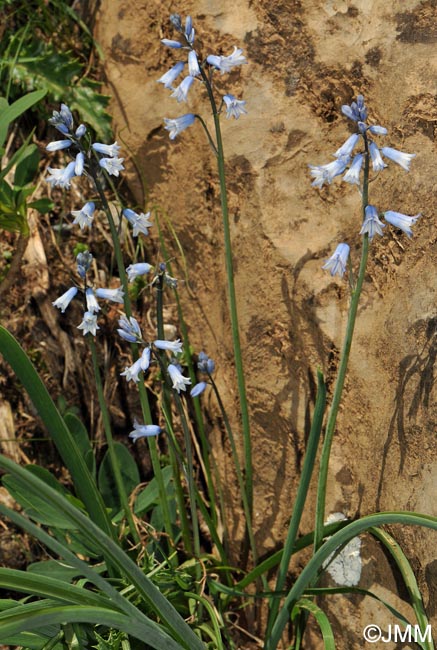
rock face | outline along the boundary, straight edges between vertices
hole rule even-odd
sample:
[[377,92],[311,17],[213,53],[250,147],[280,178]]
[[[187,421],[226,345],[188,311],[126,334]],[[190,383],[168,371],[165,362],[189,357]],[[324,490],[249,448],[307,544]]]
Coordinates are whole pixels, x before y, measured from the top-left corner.
[[[341,240],[349,242],[354,266],[358,265],[360,246],[360,197],[356,187],[337,180],[320,190],[312,187],[307,164],[324,164],[352,132],[352,124],[339,110],[361,93],[365,96],[370,123],[385,125],[390,135],[377,141],[417,155],[408,174],[392,162],[370,185],[370,201],[379,211],[392,210],[411,215],[423,212],[411,240],[391,227],[373,240],[346,385],[332,452],[327,508],[354,517],[378,511],[403,509],[437,515],[435,499],[437,456],[435,437],[437,416],[434,371],[437,349],[435,218],[437,198],[437,154],[436,150],[437,100],[437,6],[433,0],[354,0],[242,0],[237,5],[229,0],[183,0],[171,9],[193,17],[199,55],[230,54],[234,45],[243,48],[249,64],[217,78],[218,88],[247,101],[248,115],[223,122],[241,334],[253,433],[255,480],[255,527],[260,554],[275,548],[283,540],[294,498],[313,406],[316,368],[321,366],[332,388],[346,322],[349,297],[347,281],[334,279],[320,267]],[[194,349],[205,349],[217,361],[217,379],[230,413],[236,413],[236,391],[226,293],[218,183],[214,156],[198,123],[170,142],[162,119],[194,111],[213,124],[201,84],[191,88],[188,106],[176,102],[157,80],[177,59],[177,51],[162,47],[160,38],[176,38],[169,25],[167,5],[159,1],[101,0],[95,34],[105,53],[107,82],[118,139],[128,153],[128,182],[139,207],[156,207],[171,251],[177,255],[179,277],[187,277],[186,290],[181,291]],[[413,564],[431,617],[437,614],[435,536],[428,531],[395,527],[391,530]],[[363,584],[402,607],[389,593],[397,588],[387,560],[368,537],[363,540]],[[354,617],[342,631],[344,648],[362,647],[361,629],[368,623],[397,623],[359,600],[352,603]],[[230,462],[219,431],[211,430],[213,450],[227,472]],[[340,598],[331,607],[342,626],[352,604]],[[310,500],[302,525],[302,532],[312,531],[314,511]],[[241,535],[241,523],[230,510],[226,513],[231,532]],[[182,259],[171,233],[173,228],[185,255]],[[232,506],[234,486],[228,484],[228,504]]]

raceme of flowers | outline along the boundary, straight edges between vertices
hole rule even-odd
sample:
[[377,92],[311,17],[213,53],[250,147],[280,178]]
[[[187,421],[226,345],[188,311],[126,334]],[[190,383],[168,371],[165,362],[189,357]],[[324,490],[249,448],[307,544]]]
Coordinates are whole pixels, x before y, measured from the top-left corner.
[[87,130],[84,124],[80,124],[73,132],[74,126],[72,113],[67,105],[61,103],[61,111],[54,111],[49,121],[65,138],[51,142],[45,148],[50,152],[68,149],[73,159],[64,169],[57,169],[48,167],[49,175],[46,179],[53,187],[70,188],[72,179],[76,176],[80,176],[84,173],[94,160],[93,152],[95,152],[99,166],[111,175],[118,176],[120,171],[124,169],[122,163],[124,158],[118,158],[119,146],[116,142],[110,146],[100,143],[93,143],[90,148],[87,136]]
[[[161,76],[157,81],[172,91],[171,95],[178,103],[187,102],[189,92],[194,83],[211,83],[213,71],[219,71],[222,75],[229,72],[234,68],[247,63],[242,51],[235,46],[232,52],[228,56],[210,54],[203,60],[199,61],[198,54],[194,48],[195,34],[191,17],[187,16],[184,27],[181,18],[177,13],[170,17],[170,21],[175,29],[181,35],[181,40],[162,39],[162,43],[166,46],[176,50],[184,50],[188,52],[187,61],[179,61],[173,65],[171,69]],[[191,112],[176,118],[164,118],[165,129],[169,131],[169,136],[172,141],[183,131],[194,123],[197,116]],[[245,106],[246,102],[237,98],[230,94],[225,94],[222,98],[219,110],[224,106],[226,110],[226,117],[238,119],[242,115],[247,113]],[[174,85],[185,70],[186,65],[189,73],[179,81],[178,85]]]
[[[384,162],[384,158],[392,161],[408,172],[412,160],[416,154],[405,153],[389,147],[379,148],[371,136],[387,136],[387,129],[379,125],[367,125],[367,109],[365,105],[363,96],[359,95],[356,101],[349,105],[343,105],[341,110],[344,115],[356,123],[357,129],[333,155],[335,160],[324,165],[309,165],[314,187],[322,188],[325,183],[330,184],[336,176],[343,175],[343,180],[351,184],[355,184],[362,190],[361,173],[364,165],[366,156],[370,157],[371,166],[374,172],[383,171],[388,165]],[[381,221],[380,216],[386,222],[404,232],[408,237],[412,237],[412,227],[422,214],[411,216],[389,210],[380,214],[375,206],[367,205],[365,209],[365,215],[360,232],[361,235],[367,235],[370,241],[377,235],[382,236],[386,224]],[[343,276],[346,270],[350,247],[345,243],[340,243],[332,256],[327,260],[322,268],[329,271],[332,276],[336,275]],[[356,152],[359,141],[363,144],[365,150]]]
[[[62,133],[65,139],[49,143],[47,150],[51,152],[66,150],[75,158],[62,169],[49,168],[49,175],[46,180],[54,187],[69,189],[73,178],[87,173],[96,181],[96,164],[108,174],[118,176],[123,167],[123,159],[118,157],[119,147],[116,142],[111,145],[99,143],[90,144],[85,125],[81,125],[74,131],[73,116],[67,105],[61,103],[61,111],[54,111],[50,123]],[[77,327],[86,335],[96,336],[98,328],[97,315],[100,310],[99,300],[108,300],[120,304],[124,303],[124,293],[122,288],[93,288],[86,278],[93,261],[93,255],[88,251],[78,253],[76,258],[77,272],[83,283],[83,287],[72,286],[52,303],[64,313],[76,296],[83,296],[84,310],[82,321]],[[164,369],[174,390],[179,393],[192,383],[183,373],[177,357],[182,354],[182,345],[180,341],[155,340],[152,345],[146,345],[137,360],[121,373],[128,381],[140,382],[140,374],[146,372],[156,351],[167,351],[173,355]],[[132,236],[137,237],[140,233],[147,236],[151,226],[150,213],[138,213],[126,207],[121,213],[132,228]],[[132,343],[144,344],[139,324],[134,317],[122,316],[119,321],[118,334],[125,340]],[[90,200],[80,210],[72,211],[73,223],[82,229],[91,228],[95,216],[96,204]],[[141,424],[135,421],[134,428],[128,436],[134,441],[142,437],[157,436],[161,431],[161,427],[151,424]],[[130,265],[125,269],[129,282],[133,282],[139,277],[149,274],[154,268],[150,263],[138,262]],[[161,263],[151,285],[162,278],[163,283],[172,288],[177,288],[177,280],[167,272],[165,263]],[[192,397],[199,396],[206,387],[206,382],[199,382],[192,390]],[[211,373],[214,365],[209,359],[208,368]]]
[[[117,331],[121,338],[131,343],[136,343],[144,347],[138,357],[131,366],[126,366],[124,371],[120,373],[129,382],[139,383],[142,374],[149,369],[153,356],[157,357],[158,351],[168,351],[172,356],[166,368],[172,388],[178,393],[185,392],[187,387],[191,384],[191,380],[183,375],[181,367],[177,359],[183,352],[181,340],[171,341],[158,339],[149,344],[144,341],[138,321],[132,316],[122,315],[119,320],[119,327]],[[215,363],[202,351],[198,359],[198,371],[209,376],[215,369]],[[206,381],[201,381],[194,386],[190,392],[192,397],[197,397],[204,391],[207,385]]]
[[[97,314],[101,309],[97,299],[107,300],[113,302],[123,304],[124,298],[124,293],[121,287],[113,289],[107,288],[94,288],[87,286],[86,275],[91,265],[93,258],[92,254],[87,251],[78,254],[76,259],[78,276],[84,280],[85,287],[81,293],[84,293],[86,307],[84,312],[83,319],[78,328],[83,331],[83,335],[89,334],[96,336],[97,329],[100,329],[97,323]],[[80,291],[78,287],[74,286],[69,288],[66,292],[56,299],[52,304],[64,313],[72,301]]]
[[[47,151],[52,152],[64,150],[74,158],[63,168],[59,169],[48,167],[49,175],[45,180],[53,187],[70,189],[72,178],[86,174],[94,178],[99,171],[104,170],[107,174],[118,177],[120,172],[124,169],[123,163],[124,159],[118,157],[120,146],[115,142],[110,145],[97,142],[91,143],[85,124],[80,124],[74,131],[74,125],[72,113],[67,105],[61,104],[61,111],[53,111],[53,115],[48,122],[63,134],[64,139],[50,142],[46,147]],[[139,214],[127,208],[121,212],[132,228],[132,236],[137,238],[140,233],[147,236],[149,228],[153,225],[150,219],[150,212]],[[95,202],[89,201],[82,208],[71,213],[74,218],[73,225],[78,225],[80,229],[91,228],[94,218],[96,209]]]

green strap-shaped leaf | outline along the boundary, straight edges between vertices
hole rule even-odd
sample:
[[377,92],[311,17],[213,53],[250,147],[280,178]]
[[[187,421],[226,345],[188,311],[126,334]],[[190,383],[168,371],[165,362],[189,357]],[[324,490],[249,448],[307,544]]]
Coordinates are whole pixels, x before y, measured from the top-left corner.
[[38,629],[48,623],[89,623],[119,629],[133,636],[158,650],[181,650],[181,646],[170,637],[153,622],[134,620],[125,615],[108,608],[101,607],[77,605],[69,606],[60,605],[51,601],[38,601],[7,610],[0,614],[0,641],[18,633]]
[[41,597],[50,598],[54,600],[59,600],[69,604],[75,604],[87,606],[94,606],[103,607],[119,611],[119,609],[108,599],[87,589],[82,588],[48,576],[41,576],[37,574],[11,569],[0,567],[0,587],[6,589],[30,594]]
[[99,491],[76,442],[65,423],[29,358],[16,340],[4,327],[0,326],[0,352],[13,369],[18,378],[22,383],[44,423],[65,465],[70,472],[77,494],[84,504],[91,519],[103,530],[115,539],[115,532],[108,515]]
[[[411,566],[408,560],[399,545],[390,534],[379,528],[373,528],[368,531],[382,542],[392,556],[401,574],[408,592],[411,604],[415,612],[418,624],[423,635],[429,624],[419,587]],[[425,641],[424,646],[425,650],[434,650],[434,644],[432,639]]]
[[292,615],[293,620],[299,614],[301,610],[305,610],[311,613],[316,620],[322,633],[324,650],[335,650],[335,644],[333,632],[328,618],[324,611],[314,602],[312,600],[305,598],[301,598],[296,604],[293,610]]
[[[0,454],[0,467],[14,476],[31,490],[35,490],[53,506],[58,508],[63,515],[70,518],[72,522],[79,531],[88,535],[90,542],[103,549],[107,561],[121,574],[125,576],[127,580],[136,590],[139,596],[150,609],[154,611],[161,621],[182,647],[188,650],[205,650],[204,645],[171,604],[161,593],[155,585],[116,543],[80,511],[69,503],[65,497],[34,475]],[[90,573],[85,567],[84,574],[96,584],[102,582],[96,572]],[[20,520],[17,513],[7,513],[8,517],[15,522]],[[127,599],[121,599],[126,601],[121,605],[116,601],[119,607],[125,611],[125,607],[132,606]],[[27,530],[34,530],[34,535],[43,541],[43,536],[35,531],[35,527],[26,526]],[[68,551],[62,549],[61,556],[68,558]],[[0,504],[0,512],[7,512],[6,508]],[[77,564],[76,560],[68,559],[72,566]],[[136,609],[138,618],[143,615]],[[49,542],[49,547],[54,548],[53,542]]]
[[42,99],[46,94],[48,90],[38,90],[27,94],[17,100],[7,108],[1,111],[0,116],[0,147],[2,147],[6,139],[9,124],[22,114],[32,106],[42,100]]
[[283,631],[288,622],[290,611],[308,587],[316,578],[324,562],[336,549],[350,541],[354,537],[374,527],[378,527],[387,524],[417,525],[432,529],[437,531],[437,518],[417,513],[397,512],[390,511],[369,515],[348,524],[329,539],[322,545],[307,564],[293,585],[286,598],[273,626],[271,634],[266,641],[265,650],[276,650]]

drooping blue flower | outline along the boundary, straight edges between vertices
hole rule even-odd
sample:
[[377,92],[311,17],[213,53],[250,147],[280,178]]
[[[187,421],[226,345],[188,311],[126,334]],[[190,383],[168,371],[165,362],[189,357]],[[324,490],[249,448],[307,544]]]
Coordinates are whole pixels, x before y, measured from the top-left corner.
[[122,163],[125,158],[110,157],[112,158],[101,158],[99,161],[99,165],[104,169],[111,175],[118,177],[119,176],[119,172],[125,169]]
[[74,171],[76,176],[81,176],[83,172],[85,163],[85,158],[83,153],[79,152],[76,156],[75,163]]
[[223,97],[223,100],[226,106],[226,118],[235,117],[233,118],[238,119],[241,114],[247,114],[247,110],[244,107],[247,102],[243,100],[239,100],[232,95],[228,94]]
[[346,173],[343,177],[343,180],[348,183],[360,185],[360,174],[364,159],[364,155],[360,153],[355,156],[350,167]]
[[414,216],[408,216],[401,213],[396,212],[392,211],[387,211],[383,213],[383,215],[385,220],[389,223],[395,227],[400,229],[410,238],[412,237],[413,233],[410,226],[414,225],[421,216],[421,213]]
[[140,380],[139,374],[142,370],[141,363],[141,356],[129,367],[125,367],[124,371],[120,373],[121,376],[125,376],[127,382],[133,381],[137,384]]
[[207,382],[202,381],[198,383],[191,389],[190,393],[191,397],[196,397],[203,393],[207,386]]
[[369,144],[369,151],[372,162],[372,167],[375,172],[383,170],[386,166],[382,158],[379,150],[376,144],[372,140]]
[[178,49],[182,48],[182,43],[179,42],[179,41],[168,39],[161,39],[161,43],[166,46],[171,48]]
[[123,304],[124,300],[124,290],[120,287],[115,289],[101,288],[97,288],[95,291],[96,296],[99,298],[109,300],[118,303]]
[[160,426],[156,425],[142,425],[135,420],[134,423],[134,430],[129,433],[129,436],[135,443],[139,438],[146,437],[156,436],[160,434],[162,430]]
[[171,97],[175,98],[178,103],[187,101],[187,96],[192,84],[194,81],[194,77],[190,76],[186,76],[182,81],[172,92]]
[[83,335],[90,334],[96,337],[96,329],[100,329],[97,323],[97,317],[93,312],[86,311],[84,314],[83,319],[81,323],[77,328],[83,330]]
[[330,184],[335,176],[343,174],[349,162],[350,158],[349,156],[344,156],[338,158],[332,162],[324,165],[317,166],[309,165],[311,175],[314,179],[312,186],[321,188],[326,183]]
[[60,309],[63,314],[67,308],[72,300],[76,295],[79,290],[75,287],[71,287],[63,294],[54,301],[52,305]]
[[230,55],[226,56],[209,55],[207,58],[207,62],[211,65],[222,72],[220,73],[223,74],[229,72],[236,66],[242,65],[247,63],[246,57],[242,54],[243,50],[238,48],[234,45],[234,51]]
[[116,140],[112,145],[103,144],[97,142],[92,144],[92,148],[97,152],[109,157],[113,158],[118,156],[118,153],[121,147],[118,144]]
[[167,369],[171,379],[172,383],[172,388],[178,392],[182,391],[186,391],[186,385],[191,384],[191,380],[183,376],[178,367],[174,364],[169,364]]
[[117,331],[121,338],[129,342],[133,343],[138,342],[142,340],[142,335],[140,327],[136,319],[132,316],[129,317],[129,319],[124,315],[119,318],[119,328]]
[[159,84],[160,83],[164,84],[164,88],[172,88],[174,82],[184,69],[185,62],[177,62],[172,68],[163,75],[157,80]]
[[149,368],[150,362],[151,351],[149,347],[146,347],[143,351],[141,355],[130,367],[126,367],[124,371],[119,375],[127,377],[126,378],[127,383],[132,380],[136,383],[140,382],[139,372],[145,372]]
[[376,233],[382,237],[383,233],[382,229],[386,226],[379,220],[377,209],[372,205],[368,205],[365,209],[365,218],[361,229],[359,234],[363,234],[367,233],[370,241],[371,241]]
[[373,125],[369,127],[368,126],[368,131],[374,135],[387,135],[388,132],[386,128],[379,125]]
[[345,243],[340,243],[337,247],[334,253],[326,262],[322,268],[325,270],[329,270],[332,276],[337,274],[341,277],[344,275],[350,250],[350,247]]
[[169,131],[169,136],[172,141],[184,130],[193,124],[196,116],[192,112],[184,115],[177,118],[170,119],[164,117],[165,129]]
[[140,366],[143,371],[145,371],[149,368],[151,356],[151,351],[150,347],[146,347],[143,351],[140,357]]
[[87,130],[85,125],[84,124],[80,124],[77,128],[75,132],[75,136],[80,139],[82,137],[85,135],[86,131]]
[[190,50],[189,54],[188,55],[188,64],[189,74],[190,76],[195,77],[199,75],[200,73],[200,69],[196,52],[194,50]]
[[148,234],[148,230],[153,224],[150,220],[150,212],[138,214],[132,210],[128,208],[123,210],[123,214],[131,225],[133,229],[132,236],[137,237],[140,232],[147,236]]
[[154,343],[155,347],[162,350],[167,350],[171,351],[175,354],[178,354],[182,352],[182,343],[179,339],[175,341],[161,340],[155,340]]
[[50,175],[45,180],[50,183],[52,187],[59,187],[69,189],[71,185],[72,178],[76,175],[75,170],[76,163],[72,160],[65,168],[61,169],[57,169],[49,167],[47,168]]
[[409,170],[412,159],[417,155],[402,152],[397,150],[390,147],[381,147],[381,153],[384,157],[388,158],[396,163],[401,166],[404,170],[408,172]]
[[346,141],[334,154],[335,158],[336,157],[350,156],[358,141],[360,137],[360,135],[356,133],[350,136]]
[[71,146],[72,142],[73,141],[66,139],[62,139],[64,140],[59,140],[50,142],[46,147],[46,151],[52,152],[69,148]]
[[86,297],[87,311],[91,313],[94,313],[100,311],[100,306],[99,306],[93,289],[91,288],[87,288],[85,293]]
[[150,272],[154,267],[148,263],[136,263],[130,265],[126,268],[126,272],[128,276],[129,282],[133,282],[136,277],[144,275]]
[[185,37],[189,44],[192,45],[194,41],[195,37],[195,31],[192,24],[192,20],[191,16],[188,15],[186,18],[185,25],[185,29],[184,31]]
[[93,221],[95,208],[95,204],[92,202],[87,202],[80,211],[72,211],[71,213],[75,218],[72,225],[78,224],[82,230],[86,227],[91,227]]
[[170,21],[173,26],[177,31],[181,32],[183,31],[182,24],[181,16],[180,15],[175,13],[170,15]]

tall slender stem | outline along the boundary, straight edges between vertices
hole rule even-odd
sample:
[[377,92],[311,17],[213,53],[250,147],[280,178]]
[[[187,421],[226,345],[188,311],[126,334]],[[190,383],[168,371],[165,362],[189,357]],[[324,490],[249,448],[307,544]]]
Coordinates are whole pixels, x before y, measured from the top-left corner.
[[[352,289],[346,332],[341,355],[332,401],[328,417],[323,447],[321,456],[317,494],[315,526],[314,553],[319,549],[323,542],[323,533],[325,514],[326,492],[330,453],[335,430],[339,406],[343,390],[353,336],[358,306],[364,279],[368,255],[369,241],[368,234],[363,234],[361,260],[356,285]],[[364,135],[365,151],[365,159],[362,198],[362,216],[363,222],[365,217],[365,209],[368,204],[369,166],[368,142]]]
[[[170,437],[169,454],[173,471],[173,475],[181,525],[182,535],[186,552],[191,553],[191,541],[189,535],[188,517],[186,512],[183,492],[181,483],[176,454],[171,443],[172,436],[174,438],[173,427],[173,421],[170,394],[171,396],[171,389],[165,380],[166,354],[164,350],[158,350],[159,363],[163,374],[162,391],[162,409],[166,422],[167,428],[167,432]],[[157,338],[161,340],[165,339],[164,330],[163,303],[164,289],[164,273],[162,270],[157,277],[156,288]]]
[[112,433],[110,418],[104,395],[102,381],[98,362],[96,345],[93,337],[89,335],[87,336],[91,351],[95,378],[100,408],[101,411],[108,451],[121,506],[123,510],[131,532],[136,544],[140,543],[140,537],[132,514],[124,484],[118,460],[116,455]]
[[247,500],[251,516],[253,512],[253,481],[252,458],[252,449],[247,398],[240,340],[237,305],[233,267],[232,244],[230,229],[223,144],[221,133],[220,119],[211,84],[204,70],[200,69],[207,90],[212,109],[216,136],[217,162],[220,187],[220,192],[223,226],[225,253],[225,259],[228,287],[228,294],[235,364],[240,402],[244,450],[245,484]]
[[[101,184],[96,174],[92,176],[109,224],[119,276],[124,292],[124,306],[127,317],[132,316],[132,311],[129,293],[128,280],[124,264],[123,255],[118,234],[110,208]],[[157,481],[164,521],[164,525],[168,534],[172,539],[172,531],[171,518],[167,498],[164,479],[158,453],[157,442],[156,437],[148,437],[147,439],[154,475]],[[138,384],[138,388],[143,417],[146,424],[152,424],[152,417],[146,388],[142,380]],[[138,359],[138,345],[132,342],[131,347],[134,361]]]

